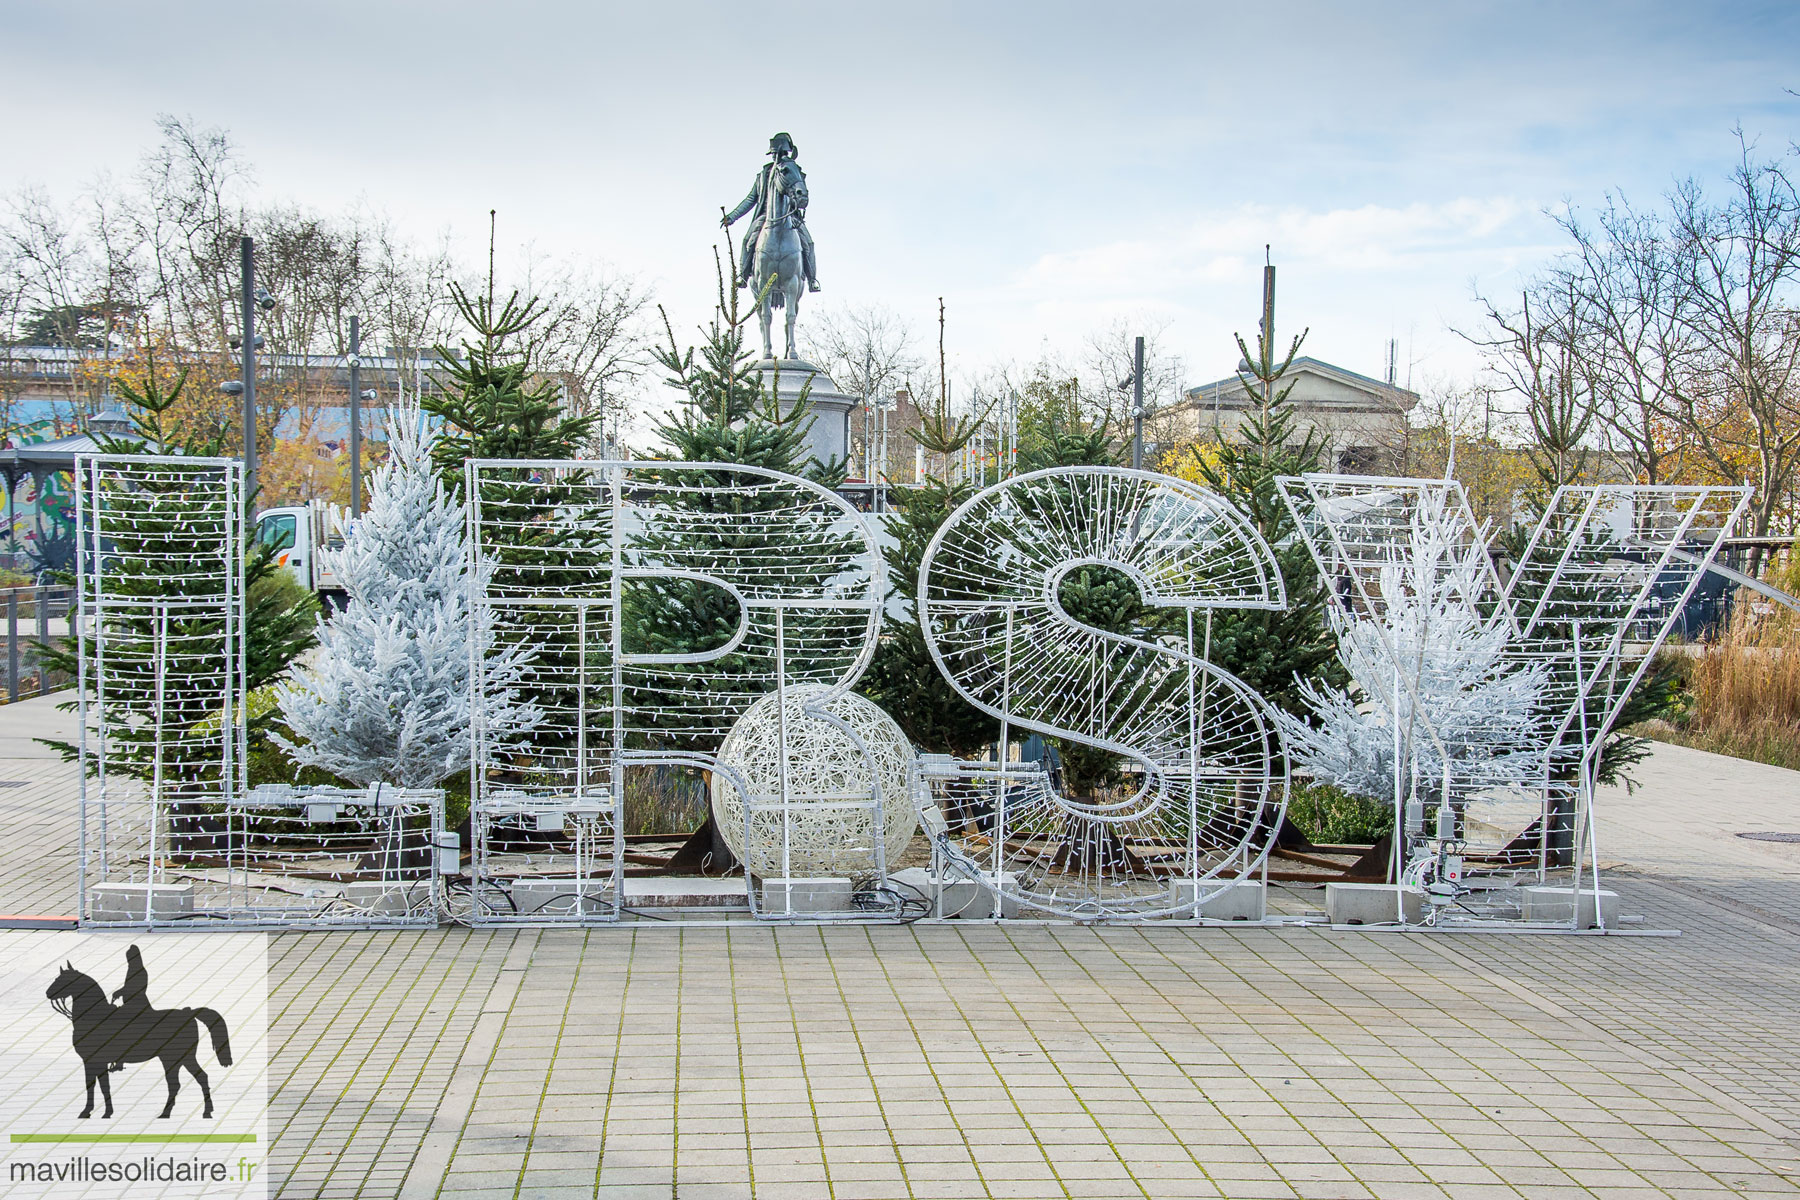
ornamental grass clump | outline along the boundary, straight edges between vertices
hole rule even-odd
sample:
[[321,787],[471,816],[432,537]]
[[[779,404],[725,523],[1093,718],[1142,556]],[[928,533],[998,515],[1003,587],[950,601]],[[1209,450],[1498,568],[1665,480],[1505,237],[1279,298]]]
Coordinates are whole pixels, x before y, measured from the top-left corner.
[[1728,626],[1693,659],[1688,676],[1689,709],[1675,739],[1689,746],[1800,770],[1800,613],[1742,594]]

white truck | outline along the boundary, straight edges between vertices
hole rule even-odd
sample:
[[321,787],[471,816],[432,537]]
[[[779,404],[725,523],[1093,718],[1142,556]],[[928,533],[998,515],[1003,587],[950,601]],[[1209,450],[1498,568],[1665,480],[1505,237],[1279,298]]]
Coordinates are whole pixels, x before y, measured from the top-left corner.
[[347,599],[342,583],[325,567],[320,550],[341,547],[343,539],[339,523],[343,515],[325,502],[316,500],[306,505],[275,507],[257,513],[256,532],[258,539],[275,548],[275,562],[290,572],[299,585],[315,593],[328,613],[342,609]]

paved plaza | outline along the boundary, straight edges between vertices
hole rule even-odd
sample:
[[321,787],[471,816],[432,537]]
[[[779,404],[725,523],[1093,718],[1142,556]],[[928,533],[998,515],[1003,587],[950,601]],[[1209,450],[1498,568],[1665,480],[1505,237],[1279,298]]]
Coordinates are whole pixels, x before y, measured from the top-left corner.
[[[1800,830],[1800,775],[1675,748],[1658,748],[1636,795],[1605,795],[1600,848],[1638,936],[1580,936],[964,924],[825,928],[655,924],[579,930],[305,933],[270,938],[274,1163],[280,1196],[711,1198],[1044,1197],[1666,1197],[1800,1195],[1800,845],[1741,840],[1739,832]],[[0,708],[0,804],[11,842],[0,868],[0,912],[73,912],[73,770],[28,740],[68,726],[43,700]]]

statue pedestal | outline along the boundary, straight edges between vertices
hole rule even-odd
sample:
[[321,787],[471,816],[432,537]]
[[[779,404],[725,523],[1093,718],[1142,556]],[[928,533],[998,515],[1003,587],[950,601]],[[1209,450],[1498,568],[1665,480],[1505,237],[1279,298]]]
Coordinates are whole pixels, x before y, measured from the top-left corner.
[[764,360],[756,364],[765,393],[774,392],[783,417],[790,413],[805,388],[813,422],[806,441],[807,453],[824,465],[847,458],[849,451],[849,417],[859,400],[841,392],[831,378],[812,364],[796,359]]

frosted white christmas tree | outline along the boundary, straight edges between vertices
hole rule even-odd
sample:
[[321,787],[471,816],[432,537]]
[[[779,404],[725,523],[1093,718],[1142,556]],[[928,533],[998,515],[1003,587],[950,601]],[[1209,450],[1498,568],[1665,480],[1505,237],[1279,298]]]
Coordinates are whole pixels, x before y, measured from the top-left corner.
[[319,623],[319,648],[311,662],[277,690],[277,702],[295,740],[278,739],[299,760],[361,785],[378,782],[407,787],[431,787],[470,763],[472,649],[486,656],[484,722],[494,744],[503,745],[537,724],[539,712],[519,699],[515,684],[528,662],[519,651],[494,652],[491,621],[469,609],[470,589],[482,590],[492,565],[469,565],[465,505],[446,494],[430,460],[431,441],[416,405],[391,408],[386,422],[389,456],[373,476],[368,509],[348,530],[342,548],[323,553],[324,564],[344,582],[350,602],[332,621]]
[[1353,619],[1339,621],[1339,653],[1354,682],[1348,692],[1302,684],[1302,692],[1317,717],[1317,726],[1285,714],[1277,714],[1290,755],[1317,779],[1358,795],[1386,797],[1414,795],[1433,800],[1442,790],[1447,752],[1452,795],[1466,795],[1472,790],[1525,783],[1543,771],[1542,754],[1528,735],[1546,678],[1541,667],[1506,657],[1510,631],[1504,620],[1485,620],[1478,606],[1486,583],[1485,540],[1462,519],[1460,507],[1440,496],[1424,498],[1412,514],[1409,535],[1393,544],[1366,605]]

